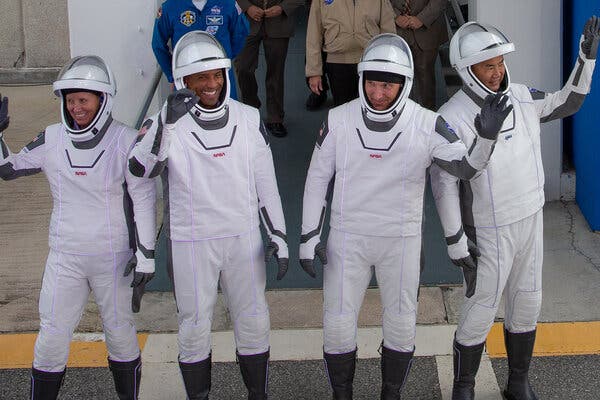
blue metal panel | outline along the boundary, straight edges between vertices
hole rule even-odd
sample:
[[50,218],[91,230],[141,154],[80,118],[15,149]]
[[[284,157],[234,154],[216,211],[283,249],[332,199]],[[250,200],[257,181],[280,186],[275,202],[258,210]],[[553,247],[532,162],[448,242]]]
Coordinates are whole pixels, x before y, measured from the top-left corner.
[[[597,129],[600,125],[600,78],[596,69],[591,91],[587,97],[583,106],[577,114],[573,116],[566,126],[572,128],[574,161],[577,177],[576,200],[592,230],[600,230],[600,180],[598,174],[600,170],[600,158],[597,153],[600,148],[600,133]],[[565,55],[565,81],[568,75],[578,55],[579,40],[584,24],[591,15],[600,15],[600,3],[596,1],[584,0],[575,0],[564,3],[565,11],[565,44],[566,48]]]

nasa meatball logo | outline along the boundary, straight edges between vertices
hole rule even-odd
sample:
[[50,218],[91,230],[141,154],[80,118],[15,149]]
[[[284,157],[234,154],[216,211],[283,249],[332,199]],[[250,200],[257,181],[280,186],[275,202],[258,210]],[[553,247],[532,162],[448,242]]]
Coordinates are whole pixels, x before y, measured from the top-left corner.
[[196,16],[195,12],[188,10],[181,13],[180,18],[180,22],[184,25],[188,27],[189,27],[194,24],[196,20]]

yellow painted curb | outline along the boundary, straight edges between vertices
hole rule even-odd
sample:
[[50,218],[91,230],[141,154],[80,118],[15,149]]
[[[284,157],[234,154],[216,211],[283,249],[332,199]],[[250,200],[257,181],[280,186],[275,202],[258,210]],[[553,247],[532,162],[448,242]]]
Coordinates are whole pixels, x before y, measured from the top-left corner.
[[[0,369],[30,368],[33,360],[33,350],[37,334],[0,334]],[[104,341],[71,341],[68,363],[68,367],[103,367],[107,366],[107,359],[108,355]],[[139,347],[143,350],[147,340],[148,334],[138,334]]]
[[[537,327],[536,340],[534,348],[534,356],[543,356],[579,355],[590,354],[600,354],[600,321],[592,321],[590,322],[571,322],[549,323],[539,323]],[[503,323],[495,323],[489,333],[486,343],[486,348],[490,357],[506,357],[506,352],[504,342]]]

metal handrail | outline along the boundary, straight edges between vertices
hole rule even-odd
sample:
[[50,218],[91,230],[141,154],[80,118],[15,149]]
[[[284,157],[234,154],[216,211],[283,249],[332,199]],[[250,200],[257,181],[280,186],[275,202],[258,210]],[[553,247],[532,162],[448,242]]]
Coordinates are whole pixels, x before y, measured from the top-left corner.
[[461,26],[465,24],[465,20],[464,19],[462,13],[460,9],[460,5],[458,4],[457,0],[449,0],[452,6],[458,25]]
[[162,75],[162,71],[159,66],[155,71],[150,89],[147,94],[143,105],[141,109],[135,124],[135,129],[139,129],[144,121],[153,98],[155,94],[161,79]]

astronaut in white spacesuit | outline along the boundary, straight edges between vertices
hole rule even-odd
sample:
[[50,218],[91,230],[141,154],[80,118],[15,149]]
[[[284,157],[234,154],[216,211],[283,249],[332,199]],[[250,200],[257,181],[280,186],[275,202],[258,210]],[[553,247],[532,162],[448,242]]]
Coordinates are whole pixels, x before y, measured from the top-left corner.
[[454,384],[452,400],[473,399],[475,379],[486,337],[492,325],[503,291],[506,299],[504,331],[509,367],[508,383],[504,393],[506,399],[537,399],[527,377],[535,339],[537,321],[541,306],[543,242],[544,173],[540,145],[540,123],[570,116],[578,110],[590,89],[600,34],[599,18],[591,17],[584,28],[577,63],[564,87],[555,93],[545,93],[511,81],[503,56],[515,50],[514,45],[497,28],[475,22],[466,23],[455,33],[450,45],[450,60],[463,81],[463,86],[438,112],[454,127],[464,143],[469,147],[477,135],[473,119],[485,97],[491,94],[502,93],[509,97],[513,110],[505,121],[487,168],[475,180],[459,181],[438,169],[432,169],[432,186],[445,233],[450,256],[458,264],[458,260],[468,256],[467,239],[478,247],[481,255],[477,260],[476,287],[473,295],[464,299],[454,342]]
[[[155,189],[151,182],[135,177],[128,172],[127,157],[138,133],[112,118],[111,111],[116,88],[114,77],[105,62],[97,56],[75,57],[63,68],[53,86],[55,93],[61,100],[62,123],[49,126],[17,154],[11,153],[1,134],[8,125],[8,98],[3,98],[0,107],[0,178],[8,180],[44,172],[48,180],[53,199],[53,207],[49,231],[49,252],[39,300],[40,330],[35,345],[31,381],[31,398],[41,400],[56,399],[64,376],[72,334],[79,321],[91,290],[99,307],[109,355],[108,362],[114,378],[116,390],[120,399],[137,399],[141,374],[141,358],[132,311],[137,312],[145,284],[154,276],[155,196]],[[134,270],[134,279],[127,277]]]
[[[250,399],[266,399],[267,391],[270,321],[264,290],[266,283],[265,260],[275,256],[279,265],[278,279],[282,278],[288,268],[288,252],[285,223],[267,134],[256,109],[229,98],[230,83],[227,77],[231,62],[216,39],[205,32],[192,30],[179,40],[173,52],[173,69],[176,91],[170,95],[161,111],[145,122],[143,135],[131,152],[130,169],[135,175],[151,178],[160,175],[163,180],[165,205],[163,227],[167,234],[179,325],[179,365],[189,399],[208,399],[211,381],[211,321],[219,283],[227,301],[233,323],[238,358],[243,379],[248,389]],[[269,239],[266,252],[262,247],[259,212]]]
[[[383,307],[382,381],[381,399],[398,399],[414,353],[415,331],[420,264],[422,211],[427,168],[433,163],[464,179],[470,179],[486,165],[500,127],[510,109],[501,95],[489,96],[476,119],[480,134],[470,153],[444,120],[437,114],[420,106],[408,98],[413,81],[413,64],[410,49],[403,39],[393,34],[384,34],[373,38],[366,48],[359,64],[359,98],[331,110],[319,133],[305,184],[300,260],[302,266],[311,276],[315,276],[314,257],[319,257],[324,265],[324,358],[335,399],[350,399],[355,368],[357,317],[374,268],[380,288]],[[325,211],[327,186],[335,173],[335,180],[331,209],[330,230],[327,249],[320,238]]]

